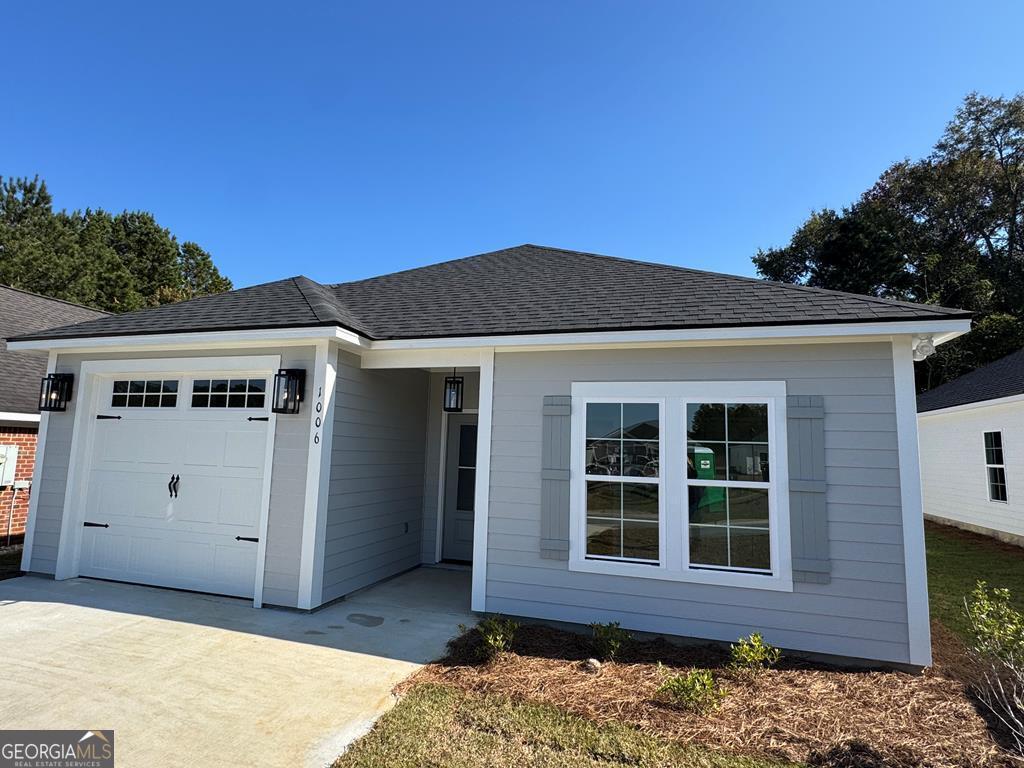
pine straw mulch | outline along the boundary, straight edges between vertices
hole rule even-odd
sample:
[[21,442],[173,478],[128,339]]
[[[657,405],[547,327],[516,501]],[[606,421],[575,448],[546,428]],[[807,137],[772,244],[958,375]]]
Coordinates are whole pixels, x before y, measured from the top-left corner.
[[[450,643],[448,656],[426,667],[399,688],[398,693],[418,683],[432,682],[482,694],[495,694],[552,705],[598,722],[619,721],[666,738],[724,751],[843,768],[908,768],[915,766],[962,768],[1022,766],[998,747],[968,692],[974,673],[958,638],[936,623],[933,627],[934,666],[920,674],[838,668],[785,657],[778,667],[750,680],[727,671],[727,652],[723,647],[675,645],[661,638],[631,642],[615,663],[605,663],[597,673],[587,672],[581,662],[594,654],[587,637],[545,626],[524,624],[517,633],[512,651],[486,664],[479,663],[481,638],[474,628]],[[674,672],[696,667],[710,668],[728,692],[716,711],[705,714],[688,712],[659,701],[656,692],[664,677],[658,661]]]

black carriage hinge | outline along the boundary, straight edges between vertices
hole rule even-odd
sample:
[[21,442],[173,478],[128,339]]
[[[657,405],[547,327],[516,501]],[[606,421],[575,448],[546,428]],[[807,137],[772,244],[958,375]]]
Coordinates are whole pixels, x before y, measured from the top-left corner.
[[83,524],[84,527],[105,528],[109,528],[109,524],[105,523],[99,523],[95,522],[85,521]]
[[251,422],[254,421],[263,421],[265,422],[269,420],[269,417],[258,417],[250,416],[247,420]]
[[99,414],[95,417],[99,420],[119,420],[123,417],[120,415],[113,415]]
[[237,541],[257,542],[260,540],[254,537],[250,537],[236,536],[235,539]]

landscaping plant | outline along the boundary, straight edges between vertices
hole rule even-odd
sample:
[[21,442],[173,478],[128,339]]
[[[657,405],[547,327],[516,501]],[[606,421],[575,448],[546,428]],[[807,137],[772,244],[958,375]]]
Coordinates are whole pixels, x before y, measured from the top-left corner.
[[765,642],[761,634],[756,632],[745,638],[741,638],[736,644],[731,645],[731,658],[730,667],[733,671],[753,675],[757,675],[767,668],[776,665],[781,657],[781,650]]
[[972,653],[985,669],[983,682],[977,688],[978,697],[1004,727],[1013,741],[1017,754],[1024,757],[1024,614],[1013,607],[1010,590],[1003,588],[989,588],[985,581],[980,581],[964,602],[970,630]]
[[611,622],[606,624],[596,623],[591,624],[594,648],[598,658],[604,661],[613,661],[621,649],[632,638],[626,630],[621,629],[619,622]]
[[512,620],[503,618],[499,615],[483,618],[476,627],[484,642],[482,649],[483,656],[488,659],[492,659],[499,654],[510,650],[516,633],[519,628],[519,624]]
[[[711,672],[706,669],[695,669],[685,673],[667,676],[658,689],[658,694],[676,706],[700,713],[715,709],[726,694],[725,689],[719,687]],[[663,666],[659,664],[659,669],[664,670]]]

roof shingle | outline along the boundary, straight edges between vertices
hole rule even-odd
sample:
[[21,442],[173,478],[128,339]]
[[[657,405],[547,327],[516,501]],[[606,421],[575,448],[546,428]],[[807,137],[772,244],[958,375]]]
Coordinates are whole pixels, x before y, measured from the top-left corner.
[[919,395],[917,399],[918,413],[1024,394],[1024,348]]

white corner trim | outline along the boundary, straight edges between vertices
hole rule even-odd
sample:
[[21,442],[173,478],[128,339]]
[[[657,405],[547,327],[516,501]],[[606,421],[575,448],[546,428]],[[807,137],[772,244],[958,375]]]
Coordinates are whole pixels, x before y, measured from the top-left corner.
[[487,348],[480,351],[479,360],[480,377],[478,415],[476,481],[474,505],[474,522],[471,609],[475,612],[486,612],[486,604],[489,501],[494,379],[495,352],[493,348]]
[[[41,482],[45,457],[46,438],[48,429],[49,413],[43,412],[40,417],[32,479],[32,492],[30,492],[22,559],[20,569],[26,572],[31,571],[31,563],[34,540],[35,527],[38,514],[37,510],[39,501]],[[47,374],[55,372],[57,356],[56,351],[50,351],[46,369]]]
[[913,360],[912,341],[909,336],[899,336],[892,339],[901,506],[902,515],[909,647],[909,663],[928,667],[932,661],[922,493],[917,425],[916,394]]
[[1019,394],[1000,398],[972,402],[950,407],[932,410],[918,413],[918,418],[921,419],[990,407],[994,407],[1007,406],[1019,403],[1024,403],[1024,394]]
[[[276,431],[277,415],[272,409],[268,409],[268,418],[264,464],[258,529],[257,556],[256,561],[253,608],[261,608],[263,604],[263,593],[265,577],[267,538],[269,527],[269,515],[270,495],[273,472],[273,460]],[[280,366],[280,359],[277,358],[276,368]],[[269,380],[273,381],[272,375]]]
[[27,423],[25,424],[39,423],[41,419],[40,414],[35,414],[15,412],[10,412],[0,411],[0,425],[6,422]]
[[[323,604],[323,577],[325,565],[325,556],[330,484],[333,461],[332,447],[335,422],[337,373],[339,362],[339,351],[333,344],[328,349],[324,382],[324,393],[322,414],[320,455],[320,471],[317,495],[317,513],[315,547],[313,558],[313,573],[312,608]],[[314,411],[311,416],[315,430],[317,417],[321,415],[316,412],[314,403]]]
[[[328,341],[322,340],[316,343],[316,353],[312,381],[308,382],[304,406],[309,409],[309,424],[307,466],[301,542],[298,595],[298,608],[309,609],[315,607],[316,588],[314,584],[321,488],[321,479],[324,475],[329,482],[329,455],[324,449],[324,429],[331,427],[325,417],[332,398],[336,365],[327,365],[330,350]],[[329,368],[332,375],[329,387],[327,381]]]

